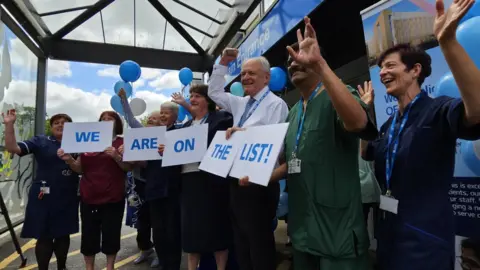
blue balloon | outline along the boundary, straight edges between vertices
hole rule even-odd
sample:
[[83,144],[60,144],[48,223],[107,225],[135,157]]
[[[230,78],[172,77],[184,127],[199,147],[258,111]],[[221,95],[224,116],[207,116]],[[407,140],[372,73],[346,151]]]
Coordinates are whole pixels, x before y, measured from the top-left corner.
[[461,146],[461,151],[463,160],[465,164],[476,176],[480,176],[480,160],[478,156],[477,156],[475,152],[474,145],[475,143],[479,144],[479,142],[466,141],[462,141]]
[[277,209],[276,216],[279,218],[285,216],[288,212],[288,193],[282,192],[280,195],[279,201]]
[[183,122],[185,118],[187,113],[184,107],[183,106],[179,106],[177,121],[182,122]]
[[460,98],[461,96],[457,85],[451,72],[447,72],[438,82],[435,88],[435,92],[434,93],[435,97],[444,96],[446,96],[454,98]]
[[123,81],[128,82],[134,82],[140,78],[141,74],[141,68],[136,62],[129,60],[123,62],[120,66],[119,72],[121,77]]
[[115,83],[114,87],[114,91],[118,96],[119,90],[123,88],[125,90],[127,98],[129,98],[132,94],[133,90],[131,84],[127,82],[121,81],[119,81]]
[[476,63],[477,67],[480,67],[480,49],[479,51],[480,45],[480,16],[469,19],[461,24],[458,28],[456,34],[458,42],[462,45],[472,60]]
[[460,22],[460,24],[474,17],[480,16],[480,3],[479,1],[475,1],[473,5],[469,10],[465,16],[464,16]]
[[182,68],[179,73],[179,77],[180,81],[183,85],[187,85],[191,83],[193,79],[193,73],[189,68],[185,67],[186,68]]
[[239,82],[234,82],[230,87],[230,92],[231,94],[236,96],[243,97],[244,95],[244,90],[242,84]]
[[124,114],[121,98],[117,95],[113,95],[110,102],[112,108],[118,113],[123,116]]
[[287,77],[285,72],[282,68],[276,67],[272,67],[270,71],[271,76],[269,84],[269,87],[271,91],[276,92],[283,90],[285,86],[287,81]]

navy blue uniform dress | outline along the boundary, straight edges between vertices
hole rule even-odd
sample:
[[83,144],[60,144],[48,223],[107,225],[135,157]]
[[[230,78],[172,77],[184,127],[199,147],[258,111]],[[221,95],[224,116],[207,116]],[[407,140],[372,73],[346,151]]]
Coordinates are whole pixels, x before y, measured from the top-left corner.
[[[24,225],[21,234],[21,238],[55,238],[79,232],[79,218],[78,211],[79,205],[78,188],[79,178],[78,174],[74,173],[66,163],[57,156],[57,151],[60,147],[61,143],[53,137],[49,136],[36,136],[31,139],[23,142],[17,143],[21,150],[20,156],[31,154],[34,155],[38,165],[36,171],[36,175],[29,190],[28,201],[26,209]],[[50,188],[50,194],[45,194],[41,200],[38,196],[43,185],[41,181],[44,181],[46,187]]]
[[[389,212],[382,212],[377,235],[378,244],[377,255],[380,270],[425,270],[429,269],[442,270],[453,270],[455,257],[454,250],[455,233],[453,211],[448,195],[453,179],[457,138],[471,140],[480,139],[480,125],[467,127],[464,122],[464,105],[462,100],[443,96],[433,99],[422,91],[415,103],[408,105],[404,112],[410,109],[406,123],[399,137],[399,142],[390,182],[390,188],[392,196],[399,201],[397,215]],[[375,161],[376,176],[381,186],[384,195],[386,191],[386,158],[389,130],[393,120],[393,116],[380,128],[380,137],[369,144],[364,159]],[[398,115],[393,134],[397,135],[405,113],[401,116]]]

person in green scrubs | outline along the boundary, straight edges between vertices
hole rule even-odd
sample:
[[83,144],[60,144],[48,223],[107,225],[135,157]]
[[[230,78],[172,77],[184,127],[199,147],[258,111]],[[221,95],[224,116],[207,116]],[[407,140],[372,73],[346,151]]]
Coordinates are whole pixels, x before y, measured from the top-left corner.
[[[285,140],[284,155],[284,162],[273,172],[271,181],[277,181],[286,175],[289,189],[289,229],[293,246],[293,261],[295,270],[359,270],[370,269],[368,253],[369,241],[363,214],[360,186],[358,158],[359,154],[359,138],[376,138],[377,130],[367,114],[367,106],[361,100],[356,90],[344,84],[332,71],[322,56],[315,32],[308,18],[305,18],[305,30],[303,36],[300,30],[297,31],[298,44],[287,48],[290,54],[288,68],[292,82],[301,94],[301,99],[291,110],[288,117],[289,126]],[[242,179],[242,183],[246,183],[249,179]]]

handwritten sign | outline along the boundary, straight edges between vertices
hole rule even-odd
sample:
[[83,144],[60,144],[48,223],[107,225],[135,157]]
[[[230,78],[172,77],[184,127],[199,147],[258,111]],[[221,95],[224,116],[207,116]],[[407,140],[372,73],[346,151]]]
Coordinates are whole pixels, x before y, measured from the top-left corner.
[[243,131],[244,135],[231,169],[230,176],[237,178],[248,176],[250,182],[265,186],[268,185],[271,174],[277,162],[278,156],[283,146],[286,133],[288,127],[288,123],[281,124],[269,125],[264,126],[250,127]]
[[208,124],[202,124],[170,131],[166,133],[166,141],[162,165],[164,167],[192,163],[201,161],[205,154],[207,149],[208,131]]
[[124,151],[123,160],[126,161],[154,160],[162,159],[161,155],[158,152],[158,146],[161,144],[165,144],[166,140],[166,126],[160,126],[158,127],[153,127],[137,128],[129,129],[125,132],[124,141]]
[[66,153],[74,153],[97,152],[103,152],[108,147],[112,146],[113,134],[113,121],[103,121],[101,122],[70,123],[68,121],[64,126],[61,147]]
[[198,169],[226,178],[232,166],[238,151],[243,142],[244,132],[238,132],[234,133],[232,137],[228,140],[226,140],[226,131],[218,131],[212,141]]

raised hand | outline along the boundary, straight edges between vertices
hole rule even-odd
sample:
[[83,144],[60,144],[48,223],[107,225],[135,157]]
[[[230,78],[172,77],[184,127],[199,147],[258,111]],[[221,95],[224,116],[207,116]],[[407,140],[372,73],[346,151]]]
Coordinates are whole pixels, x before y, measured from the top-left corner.
[[185,99],[181,93],[174,93],[170,96],[172,97],[172,102],[173,102],[184,107],[186,107],[187,103],[186,99]]
[[118,97],[119,95],[121,99],[125,101],[126,99],[127,101],[126,92],[123,88],[121,88],[118,93]]
[[303,36],[300,29],[297,30],[297,39],[299,46],[299,51],[295,52],[289,45],[287,48],[288,52],[293,60],[298,63],[305,66],[311,66],[317,63],[325,61],[321,55],[320,51],[320,47],[317,40],[316,33],[308,17],[305,17],[305,28]]
[[237,58],[239,52],[237,49],[231,48],[226,48],[222,53],[222,55],[219,63],[222,65],[227,66],[233,61]]
[[8,110],[6,115],[3,113],[2,112],[3,122],[5,124],[11,124],[15,123],[16,119],[16,113],[15,109],[12,109]]
[[364,85],[363,89],[361,85],[359,85],[357,86],[360,97],[363,102],[370,107],[373,103],[374,99],[374,90],[372,86],[372,82],[370,81],[366,81],[365,80]]
[[455,40],[456,36],[456,30],[459,24],[459,22],[464,16],[475,2],[475,0],[455,0],[446,11],[443,0],[436,0],[436,15],[434,23],[434,33],[437,39],[440,43],[451,40]]

